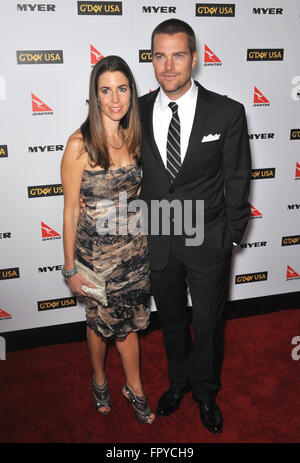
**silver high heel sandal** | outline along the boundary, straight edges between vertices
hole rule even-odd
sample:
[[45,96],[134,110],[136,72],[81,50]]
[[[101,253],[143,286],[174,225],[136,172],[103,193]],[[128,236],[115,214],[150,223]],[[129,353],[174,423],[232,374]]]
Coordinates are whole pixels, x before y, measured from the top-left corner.
[[155,421],[155,417],[152,422],[148,422],[149,417],[153,414],[153,413],[147,404],[147,400],[145,395],[141,396],[136,395],[129,389],[127,385],[126,384],[121,390],[123,389],[126,393],[127,397],[122,393],[122,394],[127,402],[127,406],[129,406],[129,402],[130,402],[134,409],[137,420],[141,422],[142,423],[151,424]]
[[92,389],[94,400],[94,404],[96,408],[99,412],[100,413],[104,415],[108,414],[111,411],[104,411],[98,410],[103,407],[108,407],[112,408],[112,405],[109,392],[108,391],[107,384],[107,380],[105,377],[105,381],[104,384],[100,386],[96,383],[94,379],[93,380],[92,385]]

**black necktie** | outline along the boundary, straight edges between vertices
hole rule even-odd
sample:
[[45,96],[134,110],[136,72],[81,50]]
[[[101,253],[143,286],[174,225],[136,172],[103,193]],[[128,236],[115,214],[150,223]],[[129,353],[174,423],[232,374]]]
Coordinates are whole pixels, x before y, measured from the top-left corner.
[[169,105],[172,111],[172,118],[169,127],[167,141],[167,170],[170,175],[172,180],[174,180],[181,166],[180,143],[180,120],[178,114],[178,105],[174,102],[170,102]]

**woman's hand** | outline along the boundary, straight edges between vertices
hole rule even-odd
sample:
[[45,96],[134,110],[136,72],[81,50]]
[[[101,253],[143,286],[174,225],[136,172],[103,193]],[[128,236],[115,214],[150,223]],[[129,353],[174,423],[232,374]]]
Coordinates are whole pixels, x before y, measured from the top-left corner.
[[68,279],[68,285],[72,292],[78,295],[84,296],[86,295],[82,289],[81,290],[82,285],[85,285],[92,288],[93,288],[97,287],[92,283],[87,280],[78,272],[75,275]]
[[82,196],[80,196],[80,202],[79,200],[80,205],[79,203],[80,207],[80,212],[81,214],[86,206],[83,200]]

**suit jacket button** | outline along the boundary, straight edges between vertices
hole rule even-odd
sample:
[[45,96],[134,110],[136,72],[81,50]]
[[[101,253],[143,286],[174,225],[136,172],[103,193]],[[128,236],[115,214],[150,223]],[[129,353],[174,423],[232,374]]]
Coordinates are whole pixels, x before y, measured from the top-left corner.
[[172,184],[169,188],[169,192],[172,193],[174,193],[175,189],[173,185]]

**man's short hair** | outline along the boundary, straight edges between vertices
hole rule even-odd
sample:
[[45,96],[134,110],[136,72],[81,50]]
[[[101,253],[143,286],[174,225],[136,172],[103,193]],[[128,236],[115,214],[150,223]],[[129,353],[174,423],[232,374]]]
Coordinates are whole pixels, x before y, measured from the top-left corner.
[[186,34],[188,38],[188,46],[192,56],[196,50],[196,40],[194,31],[190,25],[183,21],[178,19],[173,18],[164,21],[161,23],[153,30],[151,38],[151,48],[152,54],[154,47],[154,39],[156,34],[166,34],[171,35],[182,32]]

